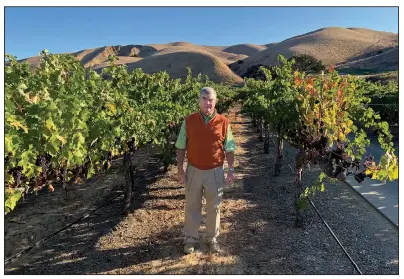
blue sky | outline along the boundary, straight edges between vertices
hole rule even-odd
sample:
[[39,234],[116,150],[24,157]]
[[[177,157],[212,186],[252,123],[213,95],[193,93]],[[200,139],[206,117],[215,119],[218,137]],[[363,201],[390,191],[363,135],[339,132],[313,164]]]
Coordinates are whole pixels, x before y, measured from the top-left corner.
[[38,7],[22,8],[5,8],[5,51],[16,56],[20,59],[36,55],[45,48],[53,53],[72,52],[84,49],[112,45],[165,43],[179,41],[185,41],[202,45],[210,45],[225,46],[243,43],[263,44],[281,41],[290,37],[316,30],[320,28],[333,26],[344,27],[362,27],[381,31],[398,32],[398,8],[368,7],[340,7],[336,8],[330,7],[272,7],[250,8],[246,7],[202,8],[185,8],[164,7],[159,8],[127,7],[48,7]]

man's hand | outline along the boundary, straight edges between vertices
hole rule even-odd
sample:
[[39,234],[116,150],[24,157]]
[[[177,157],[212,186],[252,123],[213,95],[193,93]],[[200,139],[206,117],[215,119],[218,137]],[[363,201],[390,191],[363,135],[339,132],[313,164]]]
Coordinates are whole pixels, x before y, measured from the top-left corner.
[[178,169],[177,178],[180,184],[183,185],[185,184],[185,174],[183,166],[186,150],[184,149],[177,149],[177,167]]
[[180,184],[184,184],[185,182],[185,173],[183,168],[179,168],[178,170],[177,177]]
[[234,180],[234,171],[229,171],[231,170],[227,171],[227,176],[226,181],[228,184],[232,184]]

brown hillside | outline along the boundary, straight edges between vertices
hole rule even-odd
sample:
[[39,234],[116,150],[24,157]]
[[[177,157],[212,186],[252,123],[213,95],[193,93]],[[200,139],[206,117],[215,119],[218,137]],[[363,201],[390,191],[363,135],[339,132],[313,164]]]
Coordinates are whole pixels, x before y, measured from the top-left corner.
[[35,56],[26,59],[18,60],[20,63],[24,63],[25,62],[29,64],[30,65],[30,69],[31,71],[35,71],[35,68],[39,67],[41,62],[41,57],[39,56]]
[[271,47],[277,44],[278,43],[269,43],[264,45],[266,48]]
[[[86,68],[92,66],[96,69],[101,69],[109,65],[108,56],[113,54],[118,56],[117,64],[140,65],[145,65],[148,71],[167,70],[167,66],[176,68],[168,70],[176,76],[182,76],[187,72],[185,68],[180,70],[181,65],[189,65],[197,68],[199,72],[212,74],[211,79],[222,81],[239,81],[240,79],[236,74],[240,76],[244,75],[249,67],[260,64],[267,65],[277,65],[277,54],[282,54],[288,58],[293,55],[304,54],[311,55],[325,64],[331,64],[336,65],[337,69],[373,69],[372,72],[388,71],[398,69],[398,49],[394,49],[398,46],[398,34],[361,28],[345,28],[331,27],[317,30],[290,38],[281,42],[262,45],[246,44],[241,44],[230,46],[214,46],[198,45],[187,42],[173,42],[165,44],[132,45],[118,45],[87,49],[72,53]],[[28,62],[32,70],[40,64],[40,57],[36,56],[20,60]],[[177,59],[182,63],[171,63],[167,57]],[[187,62],[188,57],[195,59],[201,59],[201,62],[194,60]],[[149,64],[153,62],[158,63],[153,66]]]
[[[343,28],[335,27],[324,28],[288,39],[274,45],[260,52],[245,59],[243,63],[233,67],[237,74],[241,75],[245,74],[248,68],[254,65],[260,64],[267,65],[275,65],[278,63],[277,58],[278,54],[281,54],[288,58],[294,55],[303,54],[307,54],[313,56],[327,65],[342,62],[352,57],[362,55],[368,52],[373,52],[397,45],[394,35],[398,36],[392,33],[391,37],[387,36],[385,31],[379,35],[384,39],[366,34],[364,34],[367,29],[362,29],[359,31]],[[371,34],[378,34],[377,31],[368,30],[374,32],[376,32]]]
[[81,61],[85,56],[89,55],[94,52],[97,48],[93,48],[91,49],[87,49],[83,50],[73,53],[73,54],[77,59]]
[[[117,52],[115,48],[110,46],[106,46],[108,47],[104,47],[98,48],[92,51],[87,53],[83,56],[83,52],[82,54],[81,52],[79,56],[76,56],[81,62],[84,66],[84,67],[88,67],[97,65],[103,62],[108,60],[109,55],[115,55]],[[81,56],[82,58],[80,59]]]
[[222,60],[222,62],[226,64],[230,64],[243,59],[247,58],[247,56],[242,54],[229,53],[224,51],[225,47],[201,46],[193,44],[186,42],[173,42],[175,43],[150,45],[157,49],[157,54],[164,54],[187,51],[198,51],[207,52],[213,55]]
[[389,41],[393,41],[397,43],[398,43],[398,37],[396,33],[386,32],[382,31],[378,31],[369,29],[361,28],[347,28],[349,29],[366,35],[377,38],[382,40]]
[[208,75],[210,79],[216,82],[222,82],[228,84],[234,84],[241,83],[243,80],[229,69],[227,65],[222,62],[222,60],[207,52],[199,51],[185,51],[171,52],[154,55],[143,59],[137,62],[128,64],[128,70],[133,70],[140,67],[145,73],[153,73],[165,70],[174,78],[185,78],[187,75],[187,67],[190,67],[194,76],[196,76],[200,73]]
[[147,45],[128,45],[124,46],[116,46],[115,48],[117,51],[117,55],[119,56],[138,57],[142,57],[142,58],[155,54],[158,50],[155,48],[151,46]]
[[398,62],[399,52],[398,48],[396,48],[380,54],[371,57],[357,60],[343,64],[338,66],[337,69],[342,72],[348,68],[352,70],[354,69],[367,70],[371,70],[377,72],[379,68],[384,70],[382,71],[394,71],[398,70]]
[[[108,57],[113,54],[118,56],[119,60],[116,61],[116,64],[123,64],[134,63],[144,58],[157,55],[163,55],[173,53],[181,53],[194,52],[207,53],[211,56],[214,56],[224,64],[230,64],[236,61],[244,59],[249,56],[241,54],[228,53],[223,51],[226,47],[206,46],[200,46],[186,42],[172,42],[174,43],[162,44],[138,45],[129,45],[123,46],[119,45],[88,49],[72,53],[85,67],[92,67],[95,69],[99,69],[109,65]],[[40,65],[40,56],[34,56],[20,61],[26,61],[31,65],[31,69]],[[232,72],[230,76],[235,75]],[[221,65],[218,69],[222,69]]]
[[227,52],[237,54],[242,54],[248,56],[250,56],[259,52],[267,48],[264,46],[257,45],[251,44],[239,44],[237,45],[233,45],[222,50],[225,52]]
[[130,45],[122,46],[118,45],[116,46],[110,46],[93,49],[83,50],[74,54],[79,61],[86,67],[93,66],[94,68],[98,68],[103,66],[109,63],[108,60],[109,55],[117,55],[120,59],[115,63],[120,64],[124,64],[138,61],[140,58],[149,56],[154,54],[158,51],[153,47],[149,46],[135,45]]
[[[118,61],[117,59],[114,63],[118,65],[125,64],[133,63],[136,62],[140,60],[142,60],[142,58],[138,57],[132,57],[122,56],[118,56]],[[94,66],[93,68],[96,69],[100,69],[106,67],[108,67],[110,64],[111,63],[107,60],[103,62]]]

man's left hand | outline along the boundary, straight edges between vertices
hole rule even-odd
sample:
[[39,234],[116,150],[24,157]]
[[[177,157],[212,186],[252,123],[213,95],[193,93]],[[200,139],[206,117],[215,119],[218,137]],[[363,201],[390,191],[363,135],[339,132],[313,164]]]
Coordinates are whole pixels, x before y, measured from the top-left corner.
[[226,180],[228,184],[232,184],[234,180],[234,171],[227,171],[227,176]]

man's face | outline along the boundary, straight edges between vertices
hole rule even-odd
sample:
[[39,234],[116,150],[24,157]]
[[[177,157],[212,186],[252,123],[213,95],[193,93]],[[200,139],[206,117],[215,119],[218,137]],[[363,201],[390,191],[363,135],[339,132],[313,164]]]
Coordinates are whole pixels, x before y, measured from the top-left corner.
[[205,94],[203,94],[199,99],[200,110],[206,115],[209,115],[213,113],[215,109],[216,101],[217,101],[216,97],[211,95]]

